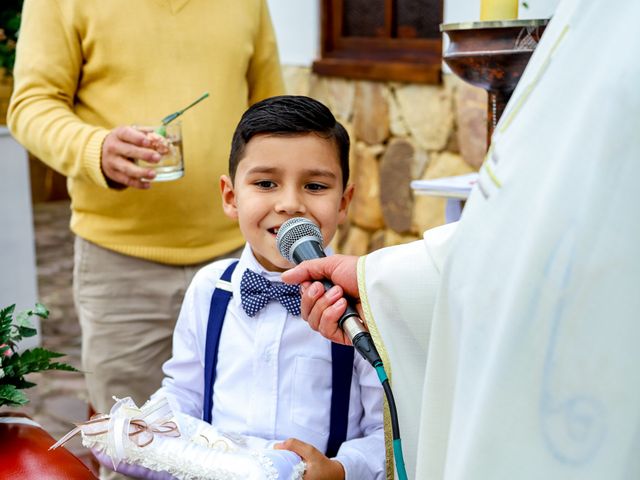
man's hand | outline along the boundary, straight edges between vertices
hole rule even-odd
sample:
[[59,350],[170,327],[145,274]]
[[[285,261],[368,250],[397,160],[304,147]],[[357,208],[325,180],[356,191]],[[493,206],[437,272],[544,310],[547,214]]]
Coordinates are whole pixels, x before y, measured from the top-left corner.
[[[338,321],[347,307],[347,302],[343,297],[344,293],[357,300],[359,296],[357,284],[357,266],[358,256],[333,255],[325,258],[306,261],[294,268],[282,274],[283,281],[294,284],[301,284],[301,315],[309,324],[314,329],[330,340],[343,344],[351,344],[348,338],[338,326]],[[335,285],[325,293],[323,283],[310,281],[327,278]]]
[[291,438],[274,446],[275,449],[289,450],[299,455],[305,463],[306,467],[303,480],[343,480],[345,477],[345,472],[341,463],[335,460],[331,460],[321,452],[311,445],[296,439]]
[[162,158],[150,139],[142,132],[132,127],[120,126],[111,131],[104,140],[102,148],[101,166],[104,174],[108,179],[121,185],[142,189],[147,189],[151,186],[150,182],[155,176],[153,169],[139,167],[134,163],[134,159],[139,159],[156,164]]

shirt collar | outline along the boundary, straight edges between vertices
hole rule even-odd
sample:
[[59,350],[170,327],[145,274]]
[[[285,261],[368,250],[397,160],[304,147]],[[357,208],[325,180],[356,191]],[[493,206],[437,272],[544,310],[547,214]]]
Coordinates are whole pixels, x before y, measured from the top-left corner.
[[[250,269],[254,272],[259,274],[269,281],[272,282],[282,282],[281,276],[281,272],[275,272],[266,270],[257,260],[249,244],[246,243],[240,257],[239,262],[232,276],[233,303],[241,308],[240,286],[240,282],[243,274],[246,269]],[[326,255],[332,255],[333,251],[329,246],[325,249]]]
[[271,282],[282,282],[281,276],[281,272],[274,272],[266,270],[257,260],[249,244],[246,243],[232,277],[233,302],[239,307],[241,303],[240,296],[240,282],[244,271],[248,269],[262,276],[267,280]]

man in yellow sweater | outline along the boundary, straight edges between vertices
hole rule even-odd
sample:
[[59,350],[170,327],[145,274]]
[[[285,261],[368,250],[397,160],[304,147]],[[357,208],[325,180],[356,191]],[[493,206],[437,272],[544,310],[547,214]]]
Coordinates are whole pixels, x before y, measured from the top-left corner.
[[[274,34],[265,0],[25,0],[15,70],[15,84],[7,123],[15,137],[36,156],[67,177],[72,209],[71,228],[76,235],[74,278],[74,296],[82,328],[83,360],[91,402],[97,411],[109,412],[113,396],[131,395],[140,403],[160,386],[162,363],[170,357],[171,335],[184,292],[198,266],[232,254],[244,244],[239,228],[223,214],[216,181],[225,171],[233,128],[249,104],[284,91]],[[211,97],[181,116],[186,174],[178,180],[158,183],[140,180],[150,176],[149,170],[133,164],[132,158],[153,158],[157,153],[144,143],[144,135],[127,125],[158,123],[164,116],[185,106],[206,91]]]

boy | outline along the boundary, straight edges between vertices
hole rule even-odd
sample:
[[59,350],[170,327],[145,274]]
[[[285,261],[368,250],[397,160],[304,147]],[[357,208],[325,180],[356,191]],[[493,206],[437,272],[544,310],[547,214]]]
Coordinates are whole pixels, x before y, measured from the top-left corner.
[[[307,464],[305,479],[382,479],[384,474],[385,454],[382,413],[382,391],[374,371],[359,355],[345,361],[330,342],[311,330],[300,317],[298,290],[281,284],[280,273],[293,266],[280,255],[276,243],[277,229],[291,217],[305,217],[319,225],[326,243],[330,242],[338,227],[345,219],[354,188],[348,184],[349,139],[345,130],[324,105],[308,97],[282,96],[270,98],[255,104],[245,112],[234,133],[229,163],[229,175],[220,178],[224,214],[238,221],[247,244],[239,260],[220,260],[205,267],[197,273],[186,294],[174,334],[173,357],[163,366],[166,377],[156,395],[163,394],[182,412],[209,421],[219,429],[275,440],[290,439],[276,447],[296,451]],[[219,303],[211,297],[215,288],[224,289],[225,285],[232,295],[219,323],[220,331],[217,344],[217,363],[211,366],[210,354],[216,349],[216,341],[209,343],[212,327],[211,313]],[[336,397],[336,378],[347,371],[343,420],[330,421],[336,414],[332,406]],[[276,296],[269,299],[264,292],[250,297],[261,283]],[[331,373],[333,360],[337,373]]]

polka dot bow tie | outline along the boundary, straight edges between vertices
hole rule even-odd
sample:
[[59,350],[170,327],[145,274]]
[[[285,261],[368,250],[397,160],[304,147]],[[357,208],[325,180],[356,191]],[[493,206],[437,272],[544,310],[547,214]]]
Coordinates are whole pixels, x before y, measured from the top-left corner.
[[287,309],[290,314],[299,316],[301,312],[300,307],[300,294],[298,285],[291,285],[278,282],[271,283],[260,275],[250,270],[245,270],[241,280],[240,286],[241,300],[243,308],[249,317],[253,317],[272,300],[277,300]]

